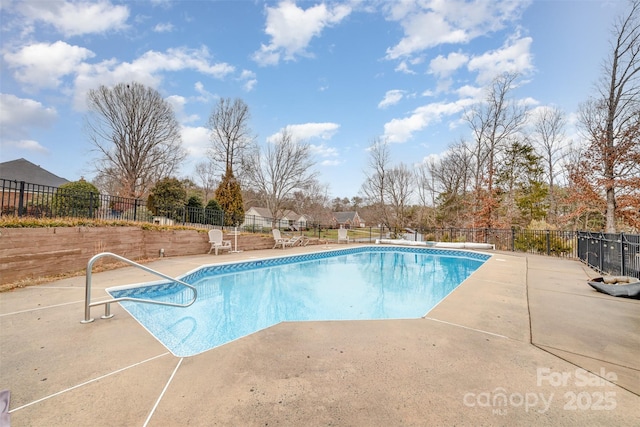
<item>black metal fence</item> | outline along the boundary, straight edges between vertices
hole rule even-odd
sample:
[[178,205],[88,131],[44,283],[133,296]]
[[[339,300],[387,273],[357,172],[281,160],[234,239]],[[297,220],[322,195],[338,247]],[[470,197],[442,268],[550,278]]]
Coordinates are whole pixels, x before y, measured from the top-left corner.
[[2,183],[2,196],[0,204],[0,216],[25,216],[43,218],[59,218],[63,217],[86,218],[105,220],[120,220],[145,222],[163,225],[187,225],[200,227],[222,226],[224,222],[224,215],[222,211],[193,206],[180,205],[176,206],[158,206],[148,207],[144,200],[41,185],[12,180],[0,179]]
[[[640,278],[640,235],[613,234],[551,230],[493,229],[449,229],[393,230],[377,227],[349,228],[350,240],[373,243],[376,239],[391,238],[400,238],[417,241],[468,242],[493,244],[496,250],[522,252],[579,259],[596,270],[605,274],[629,276]],[[2,183],[2,197],[0,207],[0,216],[25,216],[45,218],[72,217],[146,222],[164,225],[187,225],[197,227],[223,227],[224,219],[223,212],[206,208],[189,206],[159,206],[147,207],[143,200],[78,191],[4,179],[0,179]],[[294,221],[246,215],[243,223],[238,226],[240,231],[254,233],[270,233],[272,228],[279,228],[292,233],[327,239],[338,238],[334,225],[326,225],[305,221]]]
[[629,235],[622,233],[613,234],[590,232],[577,232],[577,243],[578,257],[589,266],[602,273],[619,276],[627,276],[640,278],[640,235]]
[[553,230],[499,229],[480,228],[476,229],[464,229],[447,228],[443,229],[425,229],[402,234],[402,238],[413,240],[451,242],[465,242],[486,243],[494,245],[496,250],[509,251],[514,251],[565,257],[576,257],[576,233],[572,231]]

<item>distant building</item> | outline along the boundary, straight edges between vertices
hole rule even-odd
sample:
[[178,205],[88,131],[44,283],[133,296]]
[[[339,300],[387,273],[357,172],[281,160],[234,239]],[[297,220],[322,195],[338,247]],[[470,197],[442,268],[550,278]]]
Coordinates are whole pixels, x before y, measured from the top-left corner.
[[332,212],[332,221],[334,226],[343,228],[364,227],[366,226],[364,220],[362,220],[356,211],[350,211],[346,212]]
[[30,162],[23,158],[19,159],[0,163],[0,179],[15,181],[19,182],[23,181],[27,183],[46,186],[58,187],[69,182],[67,179],[60,177]]
[[0,203],[0,211],[1,215],[10,214],[16,214],[21,215],[25,212],[34,216],[44,215],[50,212],[49,197],[55,193],[58,187],[69,182],[67,179],[58,176],[22,158],[16,160],[0,163],[0,179],[2,183],[2,199]]
[[276,225],[274,222],[271,212],[268,208],[258,207],[250,207],[245,213],[245,221],[242,226],[245,227],[256,227],[254,226],[269,228],[274,226],[278,228],[288,228],[293,229],[306,228],[308,220],[305,215],[301,215],[291,210],[284,210],[280,212],[279,218]]

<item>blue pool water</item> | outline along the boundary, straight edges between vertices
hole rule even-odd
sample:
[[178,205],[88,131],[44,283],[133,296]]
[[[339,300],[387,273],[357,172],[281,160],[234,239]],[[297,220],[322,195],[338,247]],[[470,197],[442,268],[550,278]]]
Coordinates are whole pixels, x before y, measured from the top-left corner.
[[[122,306],[175,355],[181,357],[191,356],[284,321],[418,318],[423,316],[491,256],[478,253],[420,248],[372,247],[356,248],[310,254],[204,267],[179,278],[198,288],[198,300],[188,308],[171,307],[125,301],[121,302]],[[177,283],[155,283],[135,287],[113,288],[106,290],[115,298],[126,296],[153,299],[184,304],[192,299],[192,291]]]

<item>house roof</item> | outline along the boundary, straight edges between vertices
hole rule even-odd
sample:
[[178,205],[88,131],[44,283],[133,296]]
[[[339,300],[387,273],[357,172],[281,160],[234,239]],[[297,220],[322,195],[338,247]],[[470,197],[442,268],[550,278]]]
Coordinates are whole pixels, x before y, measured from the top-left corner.
[[345,223],[349,221],[354,221],[357,215],[357,212],[353,211],[348,211],[346,212],[334,212],[332,213],[337,223],[341,224]]
[[250,207],[249,211],[250,210],[253,210],[258,215],[264,218],[269,218],[271,217],[271,213],[269,209],[260,207]]
[[[295,221],[302,219],[304,219],[302,215],[300,215],[295,212],[291,210],[285,210],[280,212],[281,219],[285,219]],[[268,208],[258,207],[252,207],[248,210],[253,210],[258,215],[264,218],[271,218],[272,216],[271,212]]]
[[19,159],[0,163],[0,178],[9,180],[22,181],[33,184],[58,187],[71,181],[58,176],[30,162],[23,158]]
[[298,221],[302,216],[294,211],[290,210],[284,210],[283,213],[283,218],[285,218],[289,220]]

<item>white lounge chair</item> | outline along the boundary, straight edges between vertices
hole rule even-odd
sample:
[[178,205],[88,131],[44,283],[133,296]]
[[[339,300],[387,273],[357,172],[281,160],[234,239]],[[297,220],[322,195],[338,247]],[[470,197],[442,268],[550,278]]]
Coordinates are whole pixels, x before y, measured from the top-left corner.
[[338,231],[338,243],[343,242],[349,243],[350,239],[348,235],[348,230],[344,228],[339,228]]
[[217,256],[219,250],[231,250],[232,248],[231,244],[231,240],[223,240],[223,234],[221,230],[217,229],[213,229],[208,232],[209,236],[209,242],[211,245],[210,249],[208,253],[210,254],[213,249]]
[[295,246],[299,244],[301,246],[307,246],[310,240],[308,237],[301,235],[297,236],[293,236],[291,240],[295,241],[294,242],[292,246]]
[[308,244],[308,238],[305,236],[294,236],[289,238],[285,237],[282,237],[281,233],[279,229],[272,229],[272,233],[274,238],[274,249],[281,245],[283,249],[287,246],[293,247],[299,244],[305,246]]

